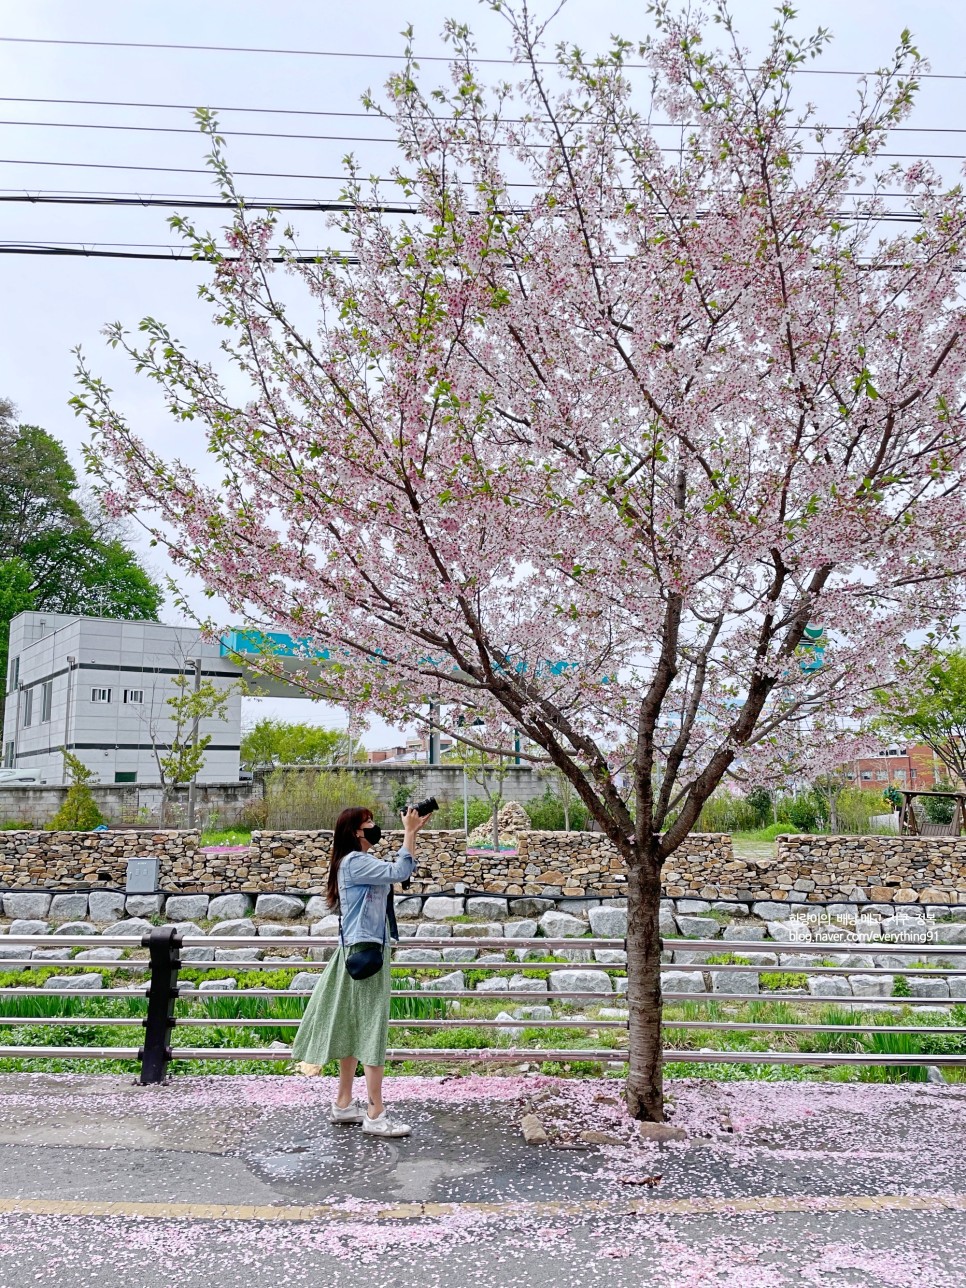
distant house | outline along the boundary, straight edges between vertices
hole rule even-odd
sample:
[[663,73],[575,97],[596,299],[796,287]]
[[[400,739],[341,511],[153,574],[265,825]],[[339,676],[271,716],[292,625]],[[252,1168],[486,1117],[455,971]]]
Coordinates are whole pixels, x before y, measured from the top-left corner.
[[882,791],[891,785],[898,788],[926,790],[949,779],[948,772],[929,747],[922,745],[898,746],[892,745],[872,756],[857,759],[848,765],[849,775],[855,786],[867,791]]

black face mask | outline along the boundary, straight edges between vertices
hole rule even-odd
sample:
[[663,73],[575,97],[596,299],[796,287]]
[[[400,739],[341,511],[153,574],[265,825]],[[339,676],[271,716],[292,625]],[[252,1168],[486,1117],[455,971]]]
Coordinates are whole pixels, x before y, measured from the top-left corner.
[[377,845],[382,836],[382,832],[380,826],[374,824],[367,827],[363,828],[363,835],[370,845]]

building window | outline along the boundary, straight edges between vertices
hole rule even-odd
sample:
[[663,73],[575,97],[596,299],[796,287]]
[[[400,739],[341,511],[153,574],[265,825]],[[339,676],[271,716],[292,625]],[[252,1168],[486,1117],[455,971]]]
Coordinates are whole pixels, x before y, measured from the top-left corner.
[[46,723],[50,722],[52,715],[52,705],[53,683],[52,679],[43,683],[41,690],[41,723]]
[[26,689],[23,694],[22,717],[22,724],[24,728],[28,727],[32,724],[33,712],[33,689]]
[[139,705],[144,703],[144,693],[143,689],[124,689],[124,704],[132,704]]
[[114,781],[116,784],[127,783],[135,783],[137,780],[137,775],[135,771],[117,771],[114,776]]
[[92,695],[91,700],[95,703],[111,703],[112,690],[109,688],[102,688],[96,687],[92,689]]
[[862,771],[861,776],[862,780],[871,781],[872,777],[872,771]]
[[901,782],[906,782],[906,772],[903,770],[896,770],[895,775],[896,781]]
[[13,741],[9,741],[5,744],[4,759],[4,768],[14,768],[15,746]]
[[8,686],[7,691],[12,692],[18,687],[19,681],[19,656],[10,659],[8,678]]
[[888,781],[888,773],[884,771],[876,771],[876,779],[879,781]]

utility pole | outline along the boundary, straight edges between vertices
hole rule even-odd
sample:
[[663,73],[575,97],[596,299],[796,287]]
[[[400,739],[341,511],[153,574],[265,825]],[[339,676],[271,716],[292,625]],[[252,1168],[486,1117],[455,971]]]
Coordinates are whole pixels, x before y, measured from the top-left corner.
[[[196,808],[197,770],[189,783],[188,794],[188,807],[187,822],[189,830],[195,827]],[[201,683],[201,657],[193,660],[194,674],[194,694],[199,694]],[[200,720],[197,705],[196,707],[192,730],[192,747],[197,750]]]

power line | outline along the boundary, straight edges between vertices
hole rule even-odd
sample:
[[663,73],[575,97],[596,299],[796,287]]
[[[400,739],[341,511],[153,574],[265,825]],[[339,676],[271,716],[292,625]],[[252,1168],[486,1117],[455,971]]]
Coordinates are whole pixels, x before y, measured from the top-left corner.
[[[138,42],[15,37],[0,37],[0,42],[99,48],[119,48],[255,54],[403,62],[402,54],[366,52],[186,44],[163,42]],[[793,74],[859,77],[878,75],[876,71],[795,67],[786,69]],[[521,67],[522,63],[515,59],[472,56],[470,62],[479,64]],[[439,62],[450,64],[458,60],[452,55],[427,55],[413,55],[416,62]],[[966,74],[923,73],[917,75],[917,79],[954,80],[966,80]],[[650,65],[643,63],[623,63],[622,70],[650,70]],[[536,60],[537,65],[555,67],[561,66],[556,59]],[[752,67],[736,69],[754,71],[761,69]],[[581,63],[580,66],[595,67],[593,63]]]
[[[57,105],[133,108],[194,112],[200,105],[196,103],[162,103],[139,101],[71,99],[12,96],[0,96],[0,102]],[[373,120],[378,118],[368,111],[353,112],[329,110],[241,106],[209,106],[208,110],[215,112],[281,115]],[[966,134],[966,128],[925,126],[892,126],[889,132]],[[696,128],[700,122],[648,121],[648,128]],[[501,118],[503,124],[524,124],[523,118],[507,117]],[[460,118],[441,115],[432,119],[449,123]],[[823,126],[823,128],[840,132],[853,127]]]

